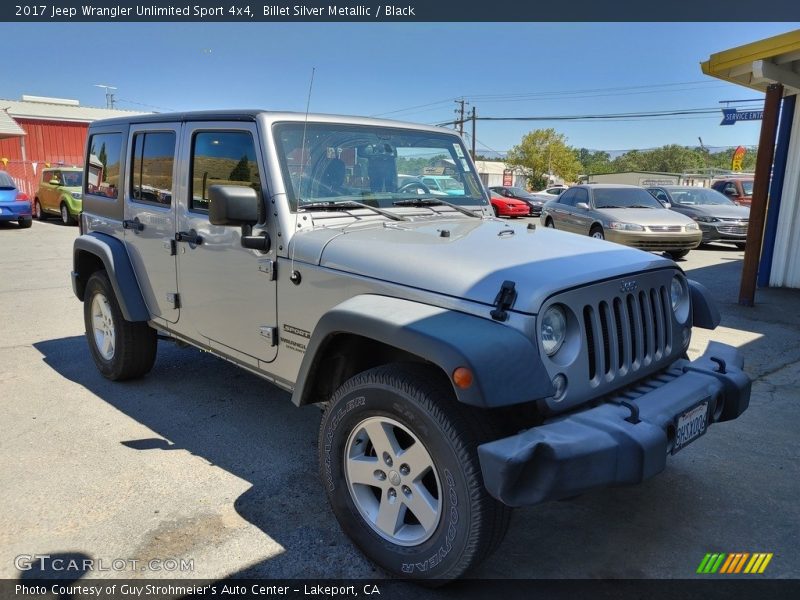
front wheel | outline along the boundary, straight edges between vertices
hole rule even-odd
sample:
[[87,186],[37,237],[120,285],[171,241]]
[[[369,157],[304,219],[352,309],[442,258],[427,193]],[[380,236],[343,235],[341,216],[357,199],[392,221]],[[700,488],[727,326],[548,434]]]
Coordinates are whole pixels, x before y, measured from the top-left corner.
[[71,225],[75,224],[75,220],[70,213],[66,203],[62,202],[60,206],[61,221],[65,225]]
[[593,238],[602,240],[605,239],[604,234],[603,228],[599,226],[594,226],[591,230],[589,235]]
[[96,366],[102,375],[111,380],[124,380],[142,376],[151,370],[155,360],[157,349],[157,332],[145,322],[131,322],[124,319],[109,279],[105,271],[96,271],[88,280],[84,296],[84,317],[87,341]]
[[687,256],[690,251],[691,250],[681,250],[677,251],[668,251],[667,253],[673,260],[677,260]]
[[435,370],[414,364],[394,364],[375,368],[355,376],[343,384],[334,395],[322,420],[319,440],[320,472],[333,511],[344,531],[369,558],[390,573],[404,577],[445,581],[457,578],[489,555],[502,539],[508,524],[509,509],[489,496],[484,486],[477,456],[477,444],[489,438],[484,425],[470,407],[459,405],[447,383]]

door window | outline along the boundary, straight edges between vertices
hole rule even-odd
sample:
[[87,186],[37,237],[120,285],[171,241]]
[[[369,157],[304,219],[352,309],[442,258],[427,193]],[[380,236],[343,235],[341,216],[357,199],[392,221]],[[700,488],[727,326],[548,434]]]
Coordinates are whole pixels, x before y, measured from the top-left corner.
[[209,131],[195,133],[192,145],[190,207],[193,211],[208,212],[208,188],[212,185],[234,185],[251,187],[260,193],[261,187],[255,144],[252,135],[245,131]]
[[574,206],[576,202],[576,192],[578,188],[574,188],[568,190],[559,196],[557,202],[563,205],[570,206]]
[[84,191],[87,193],[112,198],[117,198],[119,185],[122,139],[122,133],[94,134],[89,140],[87,161],[89,174]]
[[138,202],[146,202],[169,206],[171,205],[173,182],[173,172],[176,137],[174,132],[142,132],[134,135],[133,140],[131,175],[129,194],[131,198]]

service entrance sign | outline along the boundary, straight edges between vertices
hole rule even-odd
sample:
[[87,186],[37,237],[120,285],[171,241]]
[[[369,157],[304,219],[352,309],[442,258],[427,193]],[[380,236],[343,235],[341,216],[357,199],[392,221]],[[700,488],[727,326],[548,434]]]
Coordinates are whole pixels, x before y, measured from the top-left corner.
[[732,125],[739,121],[749,121],[762,120],[763,116],[763,110],[746,110],[740,111],[734,108],[722,108],[723,119],[719,125]]

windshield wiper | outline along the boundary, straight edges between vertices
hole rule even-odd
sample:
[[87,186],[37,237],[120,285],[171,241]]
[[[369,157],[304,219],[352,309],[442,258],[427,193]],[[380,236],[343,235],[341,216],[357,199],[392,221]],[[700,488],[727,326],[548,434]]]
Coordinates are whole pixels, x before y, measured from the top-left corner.
[[632,205],[627,208],[656,208],[656,207],[649,205]]
[[341,201],[327,201],[315,202],[303,204],[299,204],[299,210],[338,210],[350,208],[364,208],[369,209],[378,214],[380,214],[392,220],[399,221],[407,221],[408,219],[390,212],[367,204],[352,200],[343,200]]
[[432,197],[421,197],[419,198],[407,199],[394,201],[392,205],[401,206],[413,206],[426,207],[442,205],[448,206],[470,217],[480,218],[482,217],[473,211],[441,199]]

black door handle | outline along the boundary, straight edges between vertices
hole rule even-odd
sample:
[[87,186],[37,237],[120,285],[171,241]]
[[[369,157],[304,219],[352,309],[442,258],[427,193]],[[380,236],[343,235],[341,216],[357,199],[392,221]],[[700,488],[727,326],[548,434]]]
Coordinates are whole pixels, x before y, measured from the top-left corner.
[[138,217],[132,220],[123,220],[123,229],[131,229],[137,232],[144,231],[144,224],[139,221]]
[[192,245],[201,245],[203,242],[203,238],[197,234],[194,230],[187,232],[177,232],[175,235],[175,240],[179,242],[186,242]]

